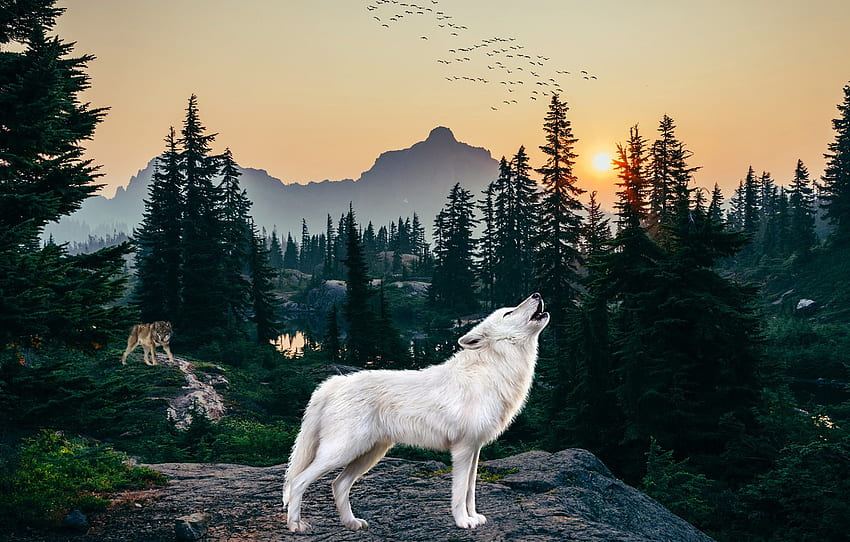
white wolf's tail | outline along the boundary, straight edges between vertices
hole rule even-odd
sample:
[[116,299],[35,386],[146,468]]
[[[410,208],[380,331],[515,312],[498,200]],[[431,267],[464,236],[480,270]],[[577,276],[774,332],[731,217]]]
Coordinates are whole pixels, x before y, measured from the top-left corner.
[[311,464],[315,457],[319,442],[320,426],[322,409],[319,401],[310,400],[304,414],[300,430],[296,438],[290,457],[286,472],[283,493],[283,505],[286,506],[289,500],[291,483],[297,476]]

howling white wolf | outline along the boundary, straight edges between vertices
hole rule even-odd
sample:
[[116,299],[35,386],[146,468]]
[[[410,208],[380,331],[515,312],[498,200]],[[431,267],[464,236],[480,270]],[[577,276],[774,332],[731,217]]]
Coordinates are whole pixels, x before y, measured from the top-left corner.
[[342,523],[352,529],[365,529],[369,524],[353,515],[349,501],[349,492],[354,482],[377,463],[396,442],[436,450],[451,450],[453,464],[451,509],[456,525],[463,528],[473,528],[486,523],[486,518],[476,512],[475,485],[480,448],[498,437],[508,426],[524,405],[531,386],[537,357],[538,336],[550,320],[541,296],[535,293],[514,308],[499,308],[458,340],[462,349],[445,362],[416,371],[371,370],[329,378],[315,390],[307,406],[288,466],[284,489],[284,505],[288,505],[287,528],[296,533],[310,527],[301,517],[302,497],[308,486],[322,475],[336,468],[345,467],[332,484],[334,498]]

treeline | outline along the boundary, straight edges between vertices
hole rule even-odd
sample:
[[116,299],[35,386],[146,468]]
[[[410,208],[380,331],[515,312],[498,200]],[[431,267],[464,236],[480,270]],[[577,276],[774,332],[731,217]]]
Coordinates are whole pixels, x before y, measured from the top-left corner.
[[[400,218],[376,229],[371,220],[364,230],[358,232],[370,275],[385,277],[397,276],[402,278],[412,275],[429,275],[431,257],[425,235],[425,229],[416,212],[412,217]],[[293,269],[328,279],[344,279],[345,271],[343,264],[347,254],[347,214],[341,215],[335,227],[332,216],[328,214],[325,233],[311,235],[306,220],[302,218],[302,230],[299,244],[288,232],[285,243],[275,230],[269,235],[262,233],[269,251],[269,260],[272,267],[278,270]],[[404,255],[413,256],[405,261]]]
[[269,263],[269,253],[249,214],[251,203],[239,183],[240,172],[229,149],[220,155],[213,155],[209,148],[216,134],[208,134],[199,117],[196,95],[191,95],[179,139],[173,127],[165,138],[166,150],[157,160],[141,224],[134,233],[134,243],[137,249],[135,275],[132,302],[138,309],[142,321],[171,320],[180,336],[191,342],[200,343],[225,335],[250,333],[259,343],[266,343],[277,335],[276,300],[273,290],[273,271]]

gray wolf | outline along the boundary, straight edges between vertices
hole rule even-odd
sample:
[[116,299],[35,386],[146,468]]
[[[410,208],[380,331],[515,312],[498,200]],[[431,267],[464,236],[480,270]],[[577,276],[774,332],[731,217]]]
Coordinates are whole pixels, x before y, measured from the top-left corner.
[[306,408],[286,472],[283,501],[288,508],[287,524],[290,531],[301,532],[310,527],[301,517],[302,497],[308,486],[325,473],[344,466],[331,487],[342,524],[354,530],[368,528],[367,522],[354,516],[348,499],[352,484],[376,464],[395,443],[451,452],[453,464],[451,510],[456,526],[463,528],[473,528],[486,523],[486,517],[476,512],[475,491],[478,458],[481,447],[497,438],[509,425],[524,405],[531,387],[537,356],[539,334],[550,320],[541,297],[536,292],[517,306],[498,309],[457,340],[462,348],[445,362],[419,370],[369,370],[329,378],[315,390]]
[[[166,321],[157,321],[152,323],[147,323],[134,325],[128,338],[127,347],[122,357],[122,364],[126,366],[126,358],[137,346],[141,345],[143,349],[143,358],[145,363],[152,366],[157,364],[155,353],[156,346],[161,346],[167,354],[171,363],[175,363],[170,347],[170,340],[172,336],[172,326],[170,322]],[[150,362],[147,360],[150,355]]]

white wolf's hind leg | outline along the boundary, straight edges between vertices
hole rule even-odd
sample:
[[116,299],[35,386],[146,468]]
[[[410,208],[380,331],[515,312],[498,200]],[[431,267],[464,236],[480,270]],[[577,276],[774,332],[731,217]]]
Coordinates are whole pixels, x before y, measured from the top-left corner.
[[290,531],[295,532],[303,532],[309,528],[309,524],[301,519],[301,506],[303,495],[309,485],[326,473],[341,466],[349,463],[357,457],[360,451],[354,448],[354,443],[343,441],[337,449],[332,449],[328,446],[327,441],[322,441],[314,459],[302,472],[295,476],[290,485],[287,515],[287,524]]
[[350,489],[357,479],[370,469],[382,458],[392,445],[387,443],[378,443],[369,450],[349,463],[337,477],[332,484],[334,498],[342,523],[347,527],[354,530],[364,529],[368,527],[368,522],[353,515],[350,504],[349,497]]

